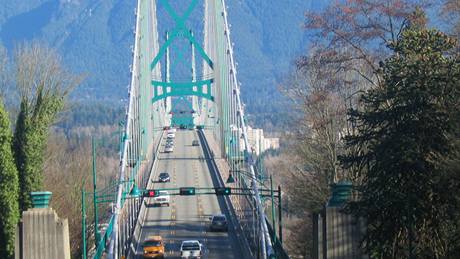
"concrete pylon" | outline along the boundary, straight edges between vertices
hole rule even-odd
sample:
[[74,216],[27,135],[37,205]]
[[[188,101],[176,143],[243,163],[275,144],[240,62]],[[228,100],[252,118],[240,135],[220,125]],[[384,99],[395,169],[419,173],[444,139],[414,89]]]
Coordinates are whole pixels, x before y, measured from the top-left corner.
[[345,213],[343,210],[345,204],[351,197],[351,192],[352,186],[350,182],[341,182],[332,186],[332,196],[324,210],[320,213],[313,215],[313,258],[318,259],[366,259],[370,258],[364,252],[360,246],[361,241],[365,231],[365,227],[363,219],[356,218],[352,215]]
[[70,252],[68,219],[60,219],[56,213],[52,208],[48,208],[49,200],[51,196],[51,192],[37,192],[31,194],[33,202],[33,208],[23,212],[21,221],[16,228],[15,249],[15,259],[71,259]]

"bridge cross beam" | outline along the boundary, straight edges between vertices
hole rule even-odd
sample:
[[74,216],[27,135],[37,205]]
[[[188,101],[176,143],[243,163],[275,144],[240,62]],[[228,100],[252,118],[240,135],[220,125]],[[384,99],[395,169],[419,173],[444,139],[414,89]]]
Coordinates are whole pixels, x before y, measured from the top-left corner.
[[[155,102],[159,100],[167,97],[176,96],[198,96],[209,100],[214,101],[214,97],[211,94],[210,90],[211,84],[215,81],[212,79],[206,79],[208,80],[203,80],[195,82],[176,83],[172,82],[152,81],[151,83],[154,88],[154,97],[152,98],[152,102]],[[206,93],[202,90],[205,85],[208,89]],[[197,90],[193,89],[193,87],[197,87]],[[162,89],[162,92],[160,93],[159,89]]]

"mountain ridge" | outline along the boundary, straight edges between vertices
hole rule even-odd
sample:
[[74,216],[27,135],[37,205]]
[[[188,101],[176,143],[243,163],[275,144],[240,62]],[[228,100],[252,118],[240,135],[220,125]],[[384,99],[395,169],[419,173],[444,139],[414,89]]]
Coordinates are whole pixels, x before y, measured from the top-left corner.
[[[133,30],[135,22],[135,1],[117,0],[110,1],[96,0],[30,0],[26,3],[14,0],[4,0],[4,4],[0,7],[0,41],[12,53],[16,43],[33,40],[43,41],[60,52],[66,65],[76,73],[87,74],[87,79],[74,93],[72,98],[81,101],[88,101],[96,99],[100,101],[126,101],[127,91],[126,87],[130,81],[129,67],[132,61],[131,47],[134,40]],[[319,7],[310,0],[270,1],[257,0],[249,1],[236,0],[227,1],[232,38],[235,44],[235,58],[238,63],[239,79],[242,84],[242,97],[249,113],[255,115],[265,109],[276,112],[277,106],[283,100],[276,87],[289,71],[296,56],[306,50],[308,40],[301,27],[304,10]],[[252,115],[257,124],[264,124],[265,119]]]

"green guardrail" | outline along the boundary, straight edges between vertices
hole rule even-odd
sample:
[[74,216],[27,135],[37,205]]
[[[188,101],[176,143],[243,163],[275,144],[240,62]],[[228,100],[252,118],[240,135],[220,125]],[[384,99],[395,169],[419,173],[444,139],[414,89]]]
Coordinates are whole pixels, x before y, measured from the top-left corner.
[[96,253],[93,258],[101,258],[102,256],[102,255],[106,249],[106,245],[108,240],[110,240],[110,237],[112,233],[113,229],[114,220],[114,216],[112,215],[107,228],[103,236],[99,241],[98,245],[97,246]]
[[287,253],[282,245],[279,238],[275,237],[275,234],[273,228],[270,224],[270,221],[267,219],[269,218],[265,218],[270,236],[271,236],[272,244],[276,254],[276,258],[279,259],[290,259],[289,255]]

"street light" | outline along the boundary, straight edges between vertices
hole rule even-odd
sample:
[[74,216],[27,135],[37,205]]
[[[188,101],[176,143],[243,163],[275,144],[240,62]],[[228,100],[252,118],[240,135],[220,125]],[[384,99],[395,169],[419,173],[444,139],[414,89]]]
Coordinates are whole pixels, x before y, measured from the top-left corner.
[[[95,226],[99,226],[98,225],[98,219],[99,217],[98,212],[97,201],[96,203],[97,197],[96,198],[97,192],[97,176],[96,155],[97,143],[99,143],[104,140],[102,139],[96,140],[94,136],[94,134],[91,138],[92,161],[92,165],[93,187],[93,196],[94,218],[94,222]],[[121,150],[121,141],[122,135],[121,133],[124,122],[120,121],[118,124],[119,127],[117,132],[112,133],[110,136],[111,137],[117,134],[119,135],[120,147]],[[95,239],[96,247],[98,243],[99,245],[99,241],[101,237],[99,229],[96,227],[95,232]]]
[[[93,203],[95,210],[95,215],[97,212],[97,204],[104,203],[108,203],[113,201],[107,199],[107,197],[112,195],[100,195],[99,193],[107,190],[96,191],[92,193],[91,192],[87,192],[83,189],[81,190],[82,200],[82,207],[81,211],[82,215],[82,238],[83,244],[82,248],[83,252],[82,258],[87,258],[86,249],[86,202],[85,202],[87,194],[93,194],[93,199],[94,197]],[[131,179],[126,181],[121,181],[115,182],[116,184],[123,183],[133,183],[133,186],[128,194],[129,196],[124,199],[134,198],[138,198],[142,195],[142,191],[138,187],[134,179]],[[95,231],[94,229],[95,235],[95,246],[97,247],[101,240],[101,236],[100,236],[98,219],[96,216],[94,220]]]
[[254,178],[252,176],[250,173],[250,172],[242,170],[229,170],[229,176],[226,181],[227,184],[234,183],[236,182],[234,176],[233,178],[233,173],[237,173],[242,174],[248,177],[252,180],[254,180],[260,184],[264,187],[268,189],[271,189],[265,185],[260,179]]
[[226,182],[228,184],[235,183],[235,179],[234,179],[232,174],[230,170],[229,176]]
[[[133,186],[129,194],[131,197],[136,198],[137,198],[141,196],[141,192],[138,187],[135,181],[133,180],[132,179],[133,183]],[[129,182],[131,182],[130,180]]]

